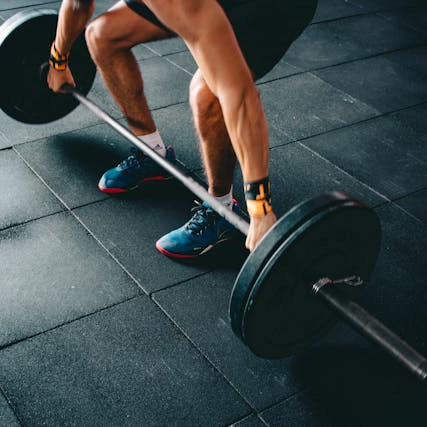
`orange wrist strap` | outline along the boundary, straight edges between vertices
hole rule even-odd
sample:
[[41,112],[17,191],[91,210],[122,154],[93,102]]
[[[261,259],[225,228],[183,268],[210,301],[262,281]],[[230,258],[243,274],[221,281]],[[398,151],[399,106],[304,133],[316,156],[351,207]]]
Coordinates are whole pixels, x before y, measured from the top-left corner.
[[245,195],[248,212],[251,217],[261,217],[265,216],[272,211],[271,199],[270,184],[268,176],[265,178],[255,182],[245,182],[244,186],[245,188]]
[[56,48],[54,42],[53,42],[51,46],[50,53],[49,61],[49,65],[53,68],[58,71],[63,71],[67,68],[68,64],[68,60],[70,53],[65,54],[65,55],[60,53]]

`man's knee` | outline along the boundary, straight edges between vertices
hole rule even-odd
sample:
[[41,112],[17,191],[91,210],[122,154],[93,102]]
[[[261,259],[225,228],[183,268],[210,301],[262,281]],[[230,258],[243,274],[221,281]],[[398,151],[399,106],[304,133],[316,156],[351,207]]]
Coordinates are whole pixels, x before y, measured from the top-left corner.
[[219,116],[222,118],[222,114],[218,98],[212,93],[207,84],[199,69],[193,77],[190,84],[189,95],[189,99],[192,110],[194,114],[200,117],[204,117],[208,116],[212,118]]
[[106,45],[108,42],[108,30],[107,32],[108,24],[108,19],[101,15],[87,26],[85,35],[87,44],[93,56],[97,56],[100,51],[105,49]]
[[95,59],[102,58],[110,52],[121,49],[130,49],[132,46],[121,34],[116,32],[117,23],[114,17],[107,12],[97,18],[88,25],[85,35],[87,44],[92,55]]

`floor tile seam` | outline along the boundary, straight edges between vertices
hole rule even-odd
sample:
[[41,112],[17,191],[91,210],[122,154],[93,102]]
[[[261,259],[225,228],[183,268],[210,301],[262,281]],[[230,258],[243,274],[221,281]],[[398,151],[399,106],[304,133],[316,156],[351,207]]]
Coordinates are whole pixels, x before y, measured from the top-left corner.
[[268,427],[270,426],[266,424],[265,425],[264,421],[259,418],[258,414],[257,414],[254,412],[253,412],[248,415],[246,415],[235,420],[230,424],[223,425],[222,427],[233,427],[237,424],[250,418],[253,416],[255,416],[261,423],[262,424]]
[[[357,58],[352,59],[334,64],[329,65],[308,70],[305,70],[305,72],[315,72],[324,70],[329,68],[333,68],[357,62],[361,62],[365,60],[368,60],[387,55],[407,50],[416,49],[427,46],[427,41],[421,43],[413,44],[406,46],[394,49],[381,51],[382,52],[377,52],[363,57]],[[410,70],[414,72],[418,74],[418,71]]]
[[[348,172],[325,157],[315,150],[301,142],[298,142],[299,145],[307,150],[317,157],[331,165],[334,168],[358,183],[385,201],[391,201],[389,198],[368,184],[362,181]],[[377,205],[372,206],[375,208]]]
[[[305,148],[313,154],[332,165],[336,169],[348,176],[380,197],[385,201],[372,206],[373,209],[377,209],[387,204],[391,204],[397,208],[402,211],[416,221],[425,228],[427,228],[427,224],[426,224],[420,219],[405,209],[401,206],[397,204],[391,199],[381,193],[369,185],[357,178],[352,175],[321,155],[316,151],[302,143],[298,142],[298,144]],[[416,191],[421,191],[427,188],[426,186],[422,188]]]
[[[388,17],[383,13],[388,11],[381,11],[376,14],[379,16],[383,19],[397,27],[403,29],[409,29],[417,33],[421,36],[423,36],[427,37],[427,33],[425,29],[423,29],[418,26],[411,23],[407,23],[403,24],[395,23],[391,20],[393,19]],[[416,8],[411,8],[414,9],[418,9]]]
[[[148,44],[143,43],[142,45],[157,57],[162,57],[162,56],[159,52],[147,45]],[[141,59],[140,61],[136,61],[138,62],[150,59],[152,58],[146,58],[147,59]],[[162,40],[169,40],[169,38],[167,38],[165,39]],[[173,37],[170,38],[171,40]],[[160,41],[159,39],[158,41]],[[155,57],[151,57],[153,58]]]
[[160,55],[166,59],[168,57],[179,54],[188,52],[189,53],[191,52],[187,49],[189,48],[183,48],[182,50],[170,52],[166,53],[162,55]]
[[317,21],[312,21],[308,27],[320,24],[330,23],[331,22],[344,21],[347,19],[370,15],[374,15],[377,13],[375,12],[363,12],[361,9],[360,13],[356,12],[349,15],[340,16],[338,17],[325,19]]
[[14,149],[13,148],[13,146],[11,145],[7,145],[9,146],[2,147],[0,148],[0,152],[10,150]]
[[107,254],[121,269],[132,281],[137,287],[144,295],[148,295],[147,291],[145,290],[143,286],[140,282],[124,265],[102,242],[95,234],[83,221],[74,211],[70,210],[70,214],[75,218],[84,229]]
[[[321,71],[340,66],[350,64],[356,62],[360,62],[382,56],[385,56],[394,53],[406,50],[415,49],[427,46],[427,42],[391,50],[387,50],[370,55],[360,57],[328,65],[315,68],[311,68],[305,69],[298,71],[293,72],[285,76],[270,79],[257,83],[258,86],[262,86],[268,83],[276,82],[276,81],[288,79],[289,78],[306,74],[311,74],[316,75],[315,72]],[[286,54],[284,57],[286,64],[294,67],[299,68],[299,67],[291,63],[286,61]],[[410,70],[414,72],[418,74],[418,71]],[[315,76],[319,78],[321,77]]]
[[[60,136],[64,136],[78,131],[82,131],[93,128],[104,124],[106,123],[99,119],[99,122],[94,123],[87,126],[79,127],[72,129],[64,131],[56,132],[50,135],[39,137],[25,141],[10,145],[10,146],[4,148],[10,148],[19,147],[27,144],[40,142],[49,138]],[[119,121],[125,118],[122,115],[113,117],[114,119]],[[8,142],[11,139],[7,138]]]
[[231,427],[236,423],[244,420],[250,417],[251,416],[256,416],[265,426],[269,427],[270,425],[263,417],[263,413],[279,405],[296,396],[297,395],[301,394],[310,390],[310,387],[305,387],[293,393],[292,393],[288,396],[282,399],[280,399],[270,404],[259,410],[256,410],[248,416],[245,416],[235,421],[231,424],[230,424],[225,427]]
[[[376,13],[380,11],[394,10],[405,7],[403,6],[391,6],[390,8],[382,9],[381,9],[374,11],[368,12],[371,13]],[[361,10],[363,10],[363,6],[359,5],[360,4],[355,3],[351,0],[345,0],[345,2],[352,6],[359,8]]]
[[[153,302],[169,321],[187,340],[194,349],[200,354],[202,358],[206,360],[209,365],[217,372],[242,400],[247,405],[251,412],[256,412],[256,409],[243,394],[226,375],[209,357],[186,332],[163,307],[162,305],[153,298],[150,298],[152,302]],[[248,413],[244,416],[246,417],[251,414]]]
[[419,218],[404,208],[400,205],[392,201],[391,203],[393,206],[394,207],[401,211],[414,220],[420,225],[424,228],[427,229],[427,224]]
[[[260,411],[258,415],[259,415],[261,418],[263,413],[277,406],[282,404],[298,395],[305,393],[311,390],[310,386],[306,386],[301,389],[292,393],[288,396],[283,399],[279,399],[279,400],[267,406]],[[267,423],[265,420],[264,421]]]
[[62,199],[58,193],[53,190],[53,189],[47,182],[32,166],[21,154],[18,150],[16,150],[14,146],[12,149],[16,154],[25,164],[36,176],[44,185],[64,207],[66,211],[70,211],[70,208],[66,202]]
[[398,197],[392,199],[391,201],[394,203],[395,203],[408,197],[424,191],[427,190],[427,183],[426,186],[422,188],[415,190]]
[[[40,142],[48,138],[56,136],[62,136],[73,133],[79,131],[89,130],[98,126],[104,125],[108,126],[108,124],[101,120],[99,122],[91,124],[87,126],[80,127],[62,132],[56,133],[51,135],[38,138],[14,144],[1,148],[0,147],[0,151],[11,149],[22,146],[26,144],[35,143]],[[188,101],[180,101],[175,103],[169,104],[166,106],[155,107],[150,109],[151,112],[158,111],[183,104],[188,104]],[[120,115],[118,116],[113,116],[114,119],[119,122],[125,120],[125,115]],[[6,140],[10,141],[8,137],[5,135]]]
[[5,9],[1,9],[0,12],[0,13],[5,12],[7,12],[19,9],[26,8],[42,6],[47,6],[56,3],[58,3],[58,0],[54,0],[54,1],[38,3],[34,4],[30,4],[25,6],[12,7],[12,8]]
[[0,234],[12,229],[22,227],[30,224],[37,221],[41,220],[45,218],[48,218],[52,216],[63,214],[68,212],[69,211],[64,209],[62,210],[56,211],[51,213],[33,218],[7,226],[2,228],[0,228]]
[[43,335],[47,334],[52,333],[57,330],[68,326],[74,323],[93,316],[121,305],[130,302],[139,298],[147,298],[147,295],[139,293],[132,296],[104,307],[99,308],[89,313],[86,313],[77,317],[58,324],[52,327],[25,337],[10,342],[6,344],[0,345],[0,355],[3,350],[9,349],[26,341],[32,340]]
[[142,285],[136,278],[118,259],[100,240],[86,225],[79,217],[67,204],[49,185],[31,166],[16,150],[14,150],[17,154],[25,163],[29,167],[51,192],[63,205],[66,211],[73,216],[86,231],[108,255],[124,272],[132,281],[137,287],[142,290],[144,294],[147,294]]
[[[424,101],[400,108],[393,110],[385,112],[381,112],[373,107],[356,98],[352,97],[353,98],[374,110],[378,113],[377,114],[360,120],[320,132],[299,138],[289,140],[283,143],[272,146],[270,150],[296,143],[306,141],[313,138],[349,128],[372,121],[389,116],[407,110],[413,109],[423,105],[427,105],[427,101]],[[281,132],[281,129],[276,126],[272,125],[277,131]],[[342,93],[352,96],[348,94],[340,90]]]
[[[390,12],[398,11],[399,10],[403,11],[406,9],[411,9],[411,7],[407,6],[408,7],[398,7],[387,10],[382,10],[374,12],[372,13],[376,16],[380,18],[384,21],[392,25],[393,27],[404,30],[410,30],[420,35],[427,35],[421,29],[416,27],[408,24],[403,24],[395,22],[391,19],[386,16],[385,13]],[[418,9],[419,8],[412,7],[413,8],[412,9]]]
[[311,22],[310,26],[314,25],[340,21],[345,21],[345,20],[359,17],[372,15],[373,16],[378,16],[389,21],[388,19],[380,14],[391,11],[395,11],[400,9],[404,9],[411,8],[411,6],[400,6],[392,7],[388,9],[382,9],[374,11],[363,11],[362,7],[353,3],[348,3],[351,5],[360,8],[360,13],[356,12],[349,15],[341,16],[339,17],[326,19],[318,21]]
[[198,279],[215,271],[217,271],[214,269],[210,269],[206,271],[205,271],[190,277],[166,286],[152,291],[148,293],[149,297],[152,298],[156,296],[156,294],[171,290],[177,287],[185,284],[191,281]]
[[3,131],[0,129],[0,138],[1,136],[4,140],[9,142],[9,138],[5,135]]
[[174,62],[167,57],[164,57],[167,62],[184,72],[190,76],[193,77],[193,73],[187,70],[183,67]]
[[21,415],[18,410],[13,403],[11,398],[9,396],[5,388],[1,383],[0,385],[0,395],[4,395],[3,396],[14,415],[16,419],[21,426],[25,426]]

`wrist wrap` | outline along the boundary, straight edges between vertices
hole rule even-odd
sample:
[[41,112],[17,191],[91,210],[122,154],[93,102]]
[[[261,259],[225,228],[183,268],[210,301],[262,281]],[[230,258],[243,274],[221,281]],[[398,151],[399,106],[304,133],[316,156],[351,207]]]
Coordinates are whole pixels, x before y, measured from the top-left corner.
[[59,52],[56,48],[54,43],[52,43],[50,52],[49,61],[49,65],[53,68],[58,71],[63,71],[67,68],[68,64],[68,59],[70,54],[68,51],[68,53],[64,55]]
[[270,185],[269,178],[267,177],[258,181],[252,182],[244,182],[245,197],[247,205],[248,212],[251,217],[262,217],[266,215],[272,211],[271,198]]

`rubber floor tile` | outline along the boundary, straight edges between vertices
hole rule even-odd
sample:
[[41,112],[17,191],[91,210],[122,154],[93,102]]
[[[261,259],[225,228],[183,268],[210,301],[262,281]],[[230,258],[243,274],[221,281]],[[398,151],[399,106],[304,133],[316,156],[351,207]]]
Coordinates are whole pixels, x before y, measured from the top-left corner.
[[343,91],[335,88],[312,74],[302,74],[261,85],[260,90],[270,127],[274,127],[283,134],[283,142],[304,138],[345,126],[377,115],[378,111]]
[[410,213],[422,221],[427,225],[427,188],[417,192],[409,195],[397,201],[397,204]]
[[315,24],[307,28],[291,47],[286,56],[289,63],[304,70],[311,70],[325,67],[390,51],[420,44],[421,42],[419,33],[406,28],[397,27],[381,17],[373,15],[362,15],[336,21]]
[[192,215],[190,211],[195,197],[175,181],[161,182],[154,182],[135,193],[128,196],[114,198],[92,205],[77,209],[76,214],[91,231],[119,260],[148,293],[186,280],[212,268],[211,263],[205,264],[199,260],[180,262],[166,257],[155,248],[156,241],[165,234],[181,226],[190,219]]
[[2,229],[61,211],[65,208],[58,200],[48,189],[37,176],[33,173],[19,156],[12,149],[0,150],[0,178],[3,188],[0,201],[0,229]]
[[0,346],[12,343],[52,328],[56,326],[125,300],[142,292],[117,264],[70,214],[63,213],[51,216],[0,232],[0,278],[2,293],[0,301]]
[[20,154],[64,202],[68,207],[72,208],[107,198],[109,196],[100,191],[97,186],[102,174],[110,168],[114,167],[129,155],[131,145],[121,136],[106,125],[98,125],[89,128],[58,135],[54,135],[45,139],[20,145],[15,148]]
[[390,199],[398,198],[427,186],[427,153],[426,138],[419,138],[415,132],[409,133],[407,127],[402,126],[387,117],[382,117],[335,131],[306,140],[304,144],[312,149],[367,185]]
[[427,101],[427,82],[423,75],[414,71],[410,68],[399,64],[388,59],[387,56],[379,56],[374,58],[366,59],[314,72],[314,74],[335,87],[349,94],[350,96],[370,105],[383,113],[390,112]]
[[232,388],[147,297],[142,297],[85,318],[1,351],[0,356],[0,380],[25,424],[72,425],[89,425],[94,426],[117,425],[127,426],[144,425],[174,425],[178,426],[199,425],[223,426],[250,413],[250,409]]
[[16,427],[20,426],[20,424],[16,416],[6,400],[3,396],[4,395],[0,395],[0,424],[5,426]]

